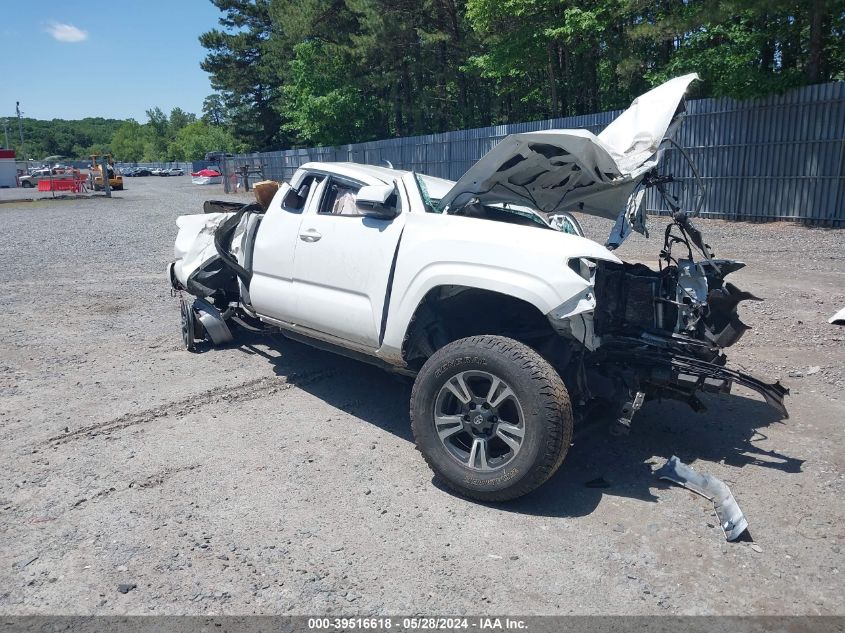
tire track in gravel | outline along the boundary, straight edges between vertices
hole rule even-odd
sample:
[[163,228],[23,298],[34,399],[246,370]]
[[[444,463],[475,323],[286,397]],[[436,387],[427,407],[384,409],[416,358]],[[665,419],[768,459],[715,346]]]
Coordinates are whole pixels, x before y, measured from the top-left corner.
[[48,438],[44,443],[56,446],[82,439],[90,438],[135,426],[152,422],[163,417],[183,417],[197,408],[222,402],[234,403],[252,400],[295,387],[303,387],[330,378],[336,374],[336,369],[307,371],[285,377],[267,376],[231,386],[221,386],[181,399],[168,402],[150,409],[125,414],[113,419],[78,428],[72,431]]

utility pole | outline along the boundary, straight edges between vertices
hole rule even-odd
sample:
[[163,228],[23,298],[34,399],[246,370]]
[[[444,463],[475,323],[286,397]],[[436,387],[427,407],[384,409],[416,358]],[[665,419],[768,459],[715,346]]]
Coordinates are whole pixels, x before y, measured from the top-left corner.
[[26,154],[25,149],[23,132],[22,123],[22,114],[19,105],[19,100],[16,103],[16,110],[18,121],[19,127],[19,131],[21,147],[21,153],[24,157],[28,169],[29,166],[28,161],[28,157]]
[[106,196],[107,197],[111,198],[111,189],[109,179],[108,166],[109,168],[108,159],[105,155],[101,159],[101,171],[103,182],[104,191]]

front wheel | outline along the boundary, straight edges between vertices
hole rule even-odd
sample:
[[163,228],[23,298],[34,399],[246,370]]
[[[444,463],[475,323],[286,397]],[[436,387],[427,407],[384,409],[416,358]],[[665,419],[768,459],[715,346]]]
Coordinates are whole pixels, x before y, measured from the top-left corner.
[[22,187],[25,188],[33,188],[33,184],[32,183],[28,181],[24,181],[22,184]]
[[568,393],[559,375],[536,351],[512,339],[498,336],[475,336],[450,343],[431,356],[418,374],[412,390],[410,417],[416,443],[436,477],[457,493],[480,501],[504,501],[524,495],[541,485],[560,467],[572,440],[573,418]]

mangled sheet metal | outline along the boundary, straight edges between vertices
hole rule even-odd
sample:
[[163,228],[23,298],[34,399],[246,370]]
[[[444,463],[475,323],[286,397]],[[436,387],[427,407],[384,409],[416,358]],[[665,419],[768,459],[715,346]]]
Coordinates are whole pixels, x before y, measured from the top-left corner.
[[231,271],[220,262],[221,255],[214,238],[227,222],[236,220],[237,224],[233,227],[228,254],[242,266],[245,257],[244,242],[248,228],[255,217],[255,213],[243,213],[237,219],[238,213],[232,212],[212,212],[207,214],[185,215],[177,218],[177,225],[180,229],[174,248],[175,261],[172,265],[172,277],[187,291],[199,297],[210,296],[219,285],[232,276]]
[[177,218],[177,225],[179,229],[174,247],[175,262],[174,267],[174,274],[177,280],[184,286],[188,286],[188,280],[195,271],[212,259],[217,257],[217,252],[214,242],[214,234],[221,224],[234,215],[234,213],[209,213],[205,214],[184,215]]
[[483,204],[520,204],[550,214],[562,211],[579,211],[611,219],[617,218],[644,175],[659,163],[661,142],[671,134],[681,118],[683,97],[690,83],[698,78],[696,74],[689,74],[669,81],[639,97],[598,136],[586,130],[551,130],[509,135],[466,172],[440,202],[441,209],[453,211],[475,200]]
[[706,498],[714,503],[715,510],[727,541],[737,540],[748,527],[748,523],[733,496],[729,488],[725,483],[711,475],[699,473],[679,460],[676,456],[672,456],[655,474],[658,478],[671,481],[688,489]]

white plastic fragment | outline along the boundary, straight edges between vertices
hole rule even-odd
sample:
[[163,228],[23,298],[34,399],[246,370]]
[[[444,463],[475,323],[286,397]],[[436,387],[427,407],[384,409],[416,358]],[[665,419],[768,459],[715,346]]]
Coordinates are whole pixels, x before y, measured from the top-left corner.
[[672,456],[662,467],[655,471],[655,475],[661,479],[667,480],[682,486],[710,500],[714,503],[716,513],[727,541],[735,541],[747,529],[748,523],[733,496],[728,486],[720,480],[710,475],[699,473],[679,460],[676,456]]

